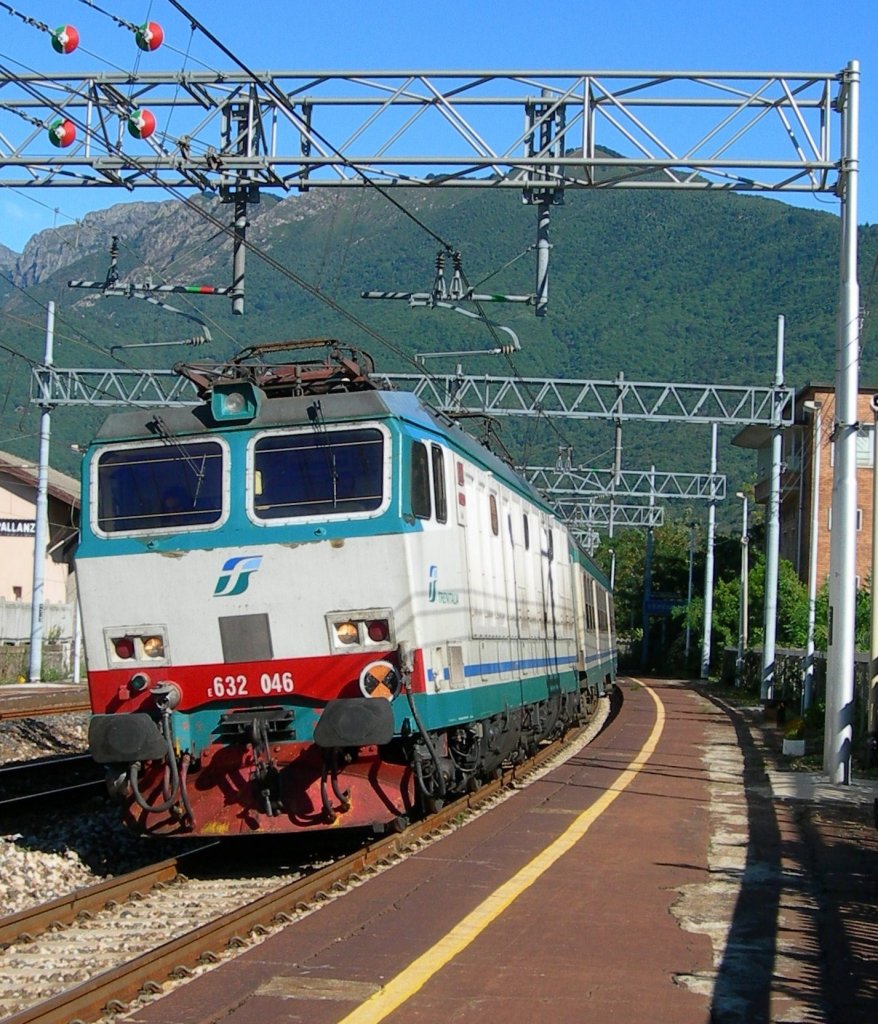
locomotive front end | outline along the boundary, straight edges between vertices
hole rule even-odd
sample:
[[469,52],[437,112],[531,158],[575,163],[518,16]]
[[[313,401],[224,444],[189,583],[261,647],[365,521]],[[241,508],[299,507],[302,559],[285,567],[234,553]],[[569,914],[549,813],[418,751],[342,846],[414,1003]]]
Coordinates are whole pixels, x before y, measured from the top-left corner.
[[341,422],[326,422],[319,400],[281,398],[261,416],[259,389],[249,388],[242,402],[213,399],[212,411],[175,409],[110,417],[90,452],[84,471],[83,537],[77,558],[93,714],[88,737],[93,758],[106,766],[110,790],[121,800],[127,825],[150,834],[242,834],[334,826],[392,828],[413,811],[414,787],[401,733],[400,696],[413,668],[402,652],[401,624],[406,620],[406,578],[393,553],[391,433],[376,415],[382,408],[374,395],[345,396],[333,406]]

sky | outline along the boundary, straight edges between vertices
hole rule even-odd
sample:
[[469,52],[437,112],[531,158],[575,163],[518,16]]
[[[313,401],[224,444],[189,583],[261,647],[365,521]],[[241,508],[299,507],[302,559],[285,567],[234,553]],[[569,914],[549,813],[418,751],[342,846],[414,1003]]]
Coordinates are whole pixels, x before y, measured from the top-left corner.
[[[856,59],[861,65],[859,223],[878,223],[878,15],[876,0],[848,0],[833,6],[822,0],[764,0],[758,5],[706,3],[702,0],[614,0],[613,4],[583,0],[568,5],[538,5],[531,0],[447,1],[437,5],[404,0],[314,2],[183,0],[185,8],[251,67],[261,70],[368,69],[529,69],[714,71],[736,70],[837,72]],[[0,7],[0,63],[14,71],[33,70],[49,75],[135,68],[173,71],[199,60],[214,68],[232,68],[231,62],[200,35],[191,35],[189,22],[166,0],[9,0]],[[126,200],[125,190],[45,189],[13,190],[0,182],[0,241],[18,253],[35,232],[74,221],[88,211]],[[151,19],[162,24],[167,42],[156,54],[141,54],[128,32],[100,10],[137,25]],[[75,24],[82,39],[78,52],[64,56],[53,51],[49,37],[5,8],[48,25]],[[838,213],[838,203],[825,195],[809,204]],[[138,192],[136,199],[166,198],[152,189]],[[0,113],[0,163],[4,152],[4,115]]]

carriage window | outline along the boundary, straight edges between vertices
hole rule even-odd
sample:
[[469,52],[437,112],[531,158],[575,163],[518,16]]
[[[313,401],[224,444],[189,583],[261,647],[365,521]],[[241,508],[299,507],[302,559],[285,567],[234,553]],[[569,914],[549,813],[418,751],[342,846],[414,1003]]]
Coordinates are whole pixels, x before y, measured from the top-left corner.
[[494,536],[499,536],[499,522],[496,496],[492,493],[489,497],[490,515],[492,532]]
[[429,519],[431,514],[428,456],[426,446],[420,442],[413,442],[412,446],[411,489],[411,505],[413,514],[418,518]]
[[375,428],[265,435],[256,441],[253,449],[254,513],[258,519],[284,519],[317,516],[341,515],[379,509],[383,499],[383,466],[384,438],[382,432]]
[[431,449],[435,504],[435,512],[437,521],[441,523],[447,522],[447,504],[444,465],[444,457],[442,449],[436,445],[432,445]]
[[526,550],[529,550],[529,526],[527,514],[523,514],[523,528],[524,546]]
[[109,533],[181,530],[207,526],[219,522],[223,513],[224,448],[215,441],[194,442],[178,442],[102,451],[98,456],[96,466],[97,497],[95,503],[95,526],[99,530]]

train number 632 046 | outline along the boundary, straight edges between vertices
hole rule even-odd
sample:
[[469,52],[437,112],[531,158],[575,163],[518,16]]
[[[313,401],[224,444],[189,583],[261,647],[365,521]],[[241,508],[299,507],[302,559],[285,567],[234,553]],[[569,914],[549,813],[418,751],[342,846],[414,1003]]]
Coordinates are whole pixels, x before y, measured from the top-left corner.
[[[219,698],[239,697],[252,695],[250,681],[246,675],[241,674],[214,677],[208,689],[208,697]],[[259,692],[266,694],[294,693],[294,684],[292,673],[287,672],[262,673],[259,680]]]

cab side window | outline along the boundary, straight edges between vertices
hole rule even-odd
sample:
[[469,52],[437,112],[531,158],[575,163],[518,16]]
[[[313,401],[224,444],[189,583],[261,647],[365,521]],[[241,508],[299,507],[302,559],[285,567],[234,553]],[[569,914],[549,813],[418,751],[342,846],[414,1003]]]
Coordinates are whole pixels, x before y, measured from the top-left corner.
[[436,519],[440,523],[446,523],[448,518],[446,488],[443,451],[438,445],[432,445],[431,450]]
[[411,456],[411,506],[412,512],[417,518],[429,519],[431,515],[431,508],[428,453],[425,444],[416,440],[412,445]]

